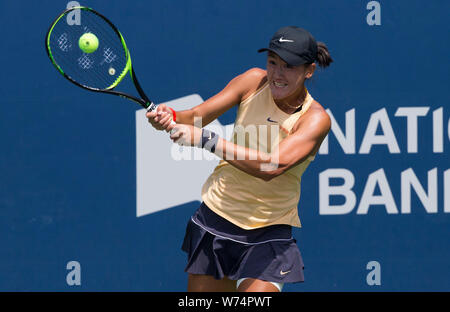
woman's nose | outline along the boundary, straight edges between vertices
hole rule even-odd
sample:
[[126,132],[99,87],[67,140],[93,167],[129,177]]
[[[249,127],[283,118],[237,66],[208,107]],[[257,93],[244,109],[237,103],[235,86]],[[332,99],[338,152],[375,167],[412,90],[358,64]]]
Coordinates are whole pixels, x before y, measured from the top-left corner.
[[282,66],[278,65],[279,66],[275,66],[274,75],[275,77],[279,77],[283,76],[284,72],[284,70]]

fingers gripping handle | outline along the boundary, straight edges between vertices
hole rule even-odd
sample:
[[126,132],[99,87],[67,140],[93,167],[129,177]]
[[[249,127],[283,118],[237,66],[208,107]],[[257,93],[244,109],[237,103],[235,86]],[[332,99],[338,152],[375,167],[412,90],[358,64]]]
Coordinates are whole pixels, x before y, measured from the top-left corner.
[[[151,102],[147,109],[147,112],[150,112],[156,110],[156,108],[159,106],[155,104],[152,102]],[[173,120],[172,119],[170,125],[174,125],[177,123]],[[176,132],[175,128],[174,130],[173,128],[170,132],[170,134],[172,134]]]

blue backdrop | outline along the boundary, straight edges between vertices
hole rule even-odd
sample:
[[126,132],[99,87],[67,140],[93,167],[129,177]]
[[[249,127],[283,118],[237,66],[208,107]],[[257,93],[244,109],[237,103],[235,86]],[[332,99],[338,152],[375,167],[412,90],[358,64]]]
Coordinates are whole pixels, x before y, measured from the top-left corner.
[[[252,67],[265,67],[265,56],[255,51],[267,45],[272,34],[281,26],[296,25],[308,29],[318,41],[326,42],[335,61],[327,70],[318,70],[308,87],[313,97],[323,105],[336,120],[325,148],[304,174],[299,212],[304,228],[294,230],[305,262],[305,283],[284,286],[285,291],[450,291],[450,206],[448,82],[449,1],[380,1],[380,25],[368,25],[368,1],[199,1],[79,1],[101,12],[115,23],[124,35],[141,83],[157,104],[195,93],[205,99],[220,91],[233,77]],[[0,291],[184,291],[186,286],[185,255],[180,249],[186,222],[200,202],[195,201],[140,217],[136,216],[136,105],[120,98],[83,91],[60,77],[49,62],[44,47],[44,37],[50,23],[66,6],[68,1],[17,1],[1,1],[0,9],[2,65],[0,119],[0,243]],[[354,178],[354,206],[349,204],[350,198],[340,195],[328,196],[326,186],[320,186],[320,179],[335,169],[341,169]],[[77,261],[81,267],[81,286],[69,286],[66,280],[69,261]],[[367,276],[373,271],[365,266],[371,261],[379,262],[380,285],[368,285]],[[354,129],[354,149],[344,150],[338,129],[348,138]],[[401,117],[400,107],[421,109],[420,117]],[[342,177],[332,176],[323,182],[338,188],[346,180]],[[219,118],[222,124],[232,123],[236,112],[232,110]],[[345,113],[354,110],[354,128],[350,119]],[[378,143],[377,138],[388,138],[388,143]],[[350,205],[344,213],[336,207]]]

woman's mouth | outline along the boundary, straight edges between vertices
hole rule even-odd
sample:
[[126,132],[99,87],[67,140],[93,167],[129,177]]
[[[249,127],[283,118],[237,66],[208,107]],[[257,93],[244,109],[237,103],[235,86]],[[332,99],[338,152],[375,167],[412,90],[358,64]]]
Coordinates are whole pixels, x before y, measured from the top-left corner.
[[282,88],[287,87],[288,84],[286,83],[274,81],[273,84],[274,86],[278,88]]

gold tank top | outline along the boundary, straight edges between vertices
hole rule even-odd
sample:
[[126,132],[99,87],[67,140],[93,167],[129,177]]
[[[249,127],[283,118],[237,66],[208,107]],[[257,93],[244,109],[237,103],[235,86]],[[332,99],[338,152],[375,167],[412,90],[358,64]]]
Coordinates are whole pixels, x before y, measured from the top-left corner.
[[[301,176],[315,156],[309,156],[306,160],[269,181],[265,181],[244,172],[225,161],[221,160],[202,187],[202,199],[211,210],[239,227],[246,229],[253,229],[276,224],[287,224],[297,227],[301,227],[298,211],[298,203],[300,198]],[[301,110],[293,114],[288,114],[278,108],[273,99],[269,85],[267,83],[249,97],[240,103],[234,127],[232,143],[269,153],[285,138],[289,135],[295,123],[311,106],[313,99],[308,91]]]

